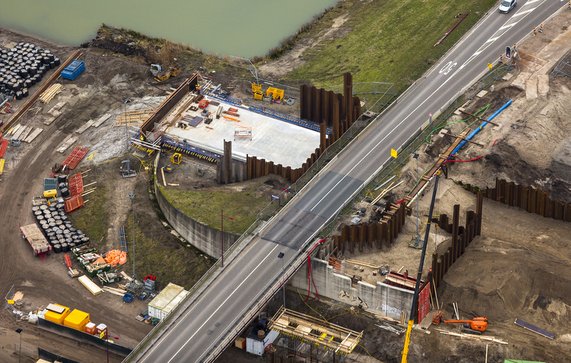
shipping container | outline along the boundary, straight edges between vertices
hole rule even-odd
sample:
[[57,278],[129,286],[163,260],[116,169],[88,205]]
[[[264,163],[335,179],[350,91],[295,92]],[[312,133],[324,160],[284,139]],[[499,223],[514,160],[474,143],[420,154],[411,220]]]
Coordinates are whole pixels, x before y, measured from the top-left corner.
[[75,60],[69,64],[60,74],[62,78],[74,81],[80,74],[84,72],[85,68],[85,64],[83,61]]
[[64,326],[81,331],[84,331],[85,326],[90,322],[90,317],[89,313],[84,312],[77,309],[74,309],[64,320]]
[[50,304],[46,307],[46,311],[44,315],[44,319],[51,322],[61,325],[65,324],[64,323],[64,319],[70,314],[70,308],[62,305],[56,304]]
[[148,313],[150,317],[156,318],[161,320],[165,318],[174,308],[180,304],[189,293],[183,287],[170,283],[148,304]]
[[246,348],[247,352],[260,356],[262,356],[267,345],[272,344],[278,336],[280,334],[272,329],[264,338],[258,338],[257,336],[253,335],[248,336],[246,340]]

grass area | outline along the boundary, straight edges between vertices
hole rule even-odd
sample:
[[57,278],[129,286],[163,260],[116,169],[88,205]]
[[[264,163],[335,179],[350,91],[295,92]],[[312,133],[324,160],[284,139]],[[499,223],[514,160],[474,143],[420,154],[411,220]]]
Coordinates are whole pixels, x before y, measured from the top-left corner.
[[184,190],[169,188],[159,187],[166,199],[175,207],[188,216],[203,224],[219,229],[221,225],[221,211],[224,210],[224,231],[238,234],[242,234],[256,219],[258,212],[268,205],[269,200],[261,196],[257,193],[255,184],[251,184],[241,191],[218,189]]
[[[135,257],[135,268],[137,278],[141,279],[150,274],[156,275],[162,289],[169,281],[189,289],[206,272],[213,262],[208,256],[199,253],[196,249],[184,246],[180,243],[173,241],[172,235],[148,228],[143,232],[141,227],[147,225],[143,220],[138,220],[136,224],[132,223],[133,215],[129,214],[126,230],[129,239],[128,250],[128,262],[123,269],[130,275],[132,274],[132,258]],[[133,245],[135,245],[135,254],[133,254]],[[134,216],[139,219],[139,214]]]
[[93,243],[99,245],[99,241],[103,240],[105,243],[105,238],[107,233],[109,222],[109,216],[108,209],[105,207],[108,200],[108,187],[103,183],[99,183],[96,191],[84,197],[87,202],[83,207],[73,212],[69,215],[74,227],[81,230],[89,236]]
[[[476,23],[496,1],[489,0],[383,0],[364,2],[357,0],[343,2],[322,20],[326,25],[330,25],[333,19],[344,11],[350,13],[349,18],[343,26],[351,30],[344,35],[322,43],[305,52],[303,56],[305,63],[287,76],[290,80],[307,80],[318,86],[327,88],[338,87],[342,82],[341,73],[352,72],[354,82],[390,82],[394,84],[398,92],[402,92],[417,79],[449,49],[460,37]],[[466,12],[471,13],[457,29],[453,31],[440,46],[433,46],[456,21],[455,15]],[[309,30],[314,36],[325,24],[321,24]]]

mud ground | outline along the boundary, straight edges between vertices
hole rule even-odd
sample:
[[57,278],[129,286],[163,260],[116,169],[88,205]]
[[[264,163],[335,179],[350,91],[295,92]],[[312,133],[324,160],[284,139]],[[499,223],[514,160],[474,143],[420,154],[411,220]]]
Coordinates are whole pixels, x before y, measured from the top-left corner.
[[[0,215],[3,222],[0,228],[2,256],[0,263],[0,289],[3,297],[11,288],[24,294],[20,309],[27,311],[34,310],[55,302],[90,312],[93,321],[106,323],[119,344],[132,347],[149,331],[151,327],[135,320],[135,316],[146,309],[146,304],[139,301],[129,305],[124,305],[119,297],[107,293],[93,298],[76,280],[68,279],[61,254],[53,254],[41,259],[34,257],[28,245],[20,237],[19,226],[33,222],[31,211],[31,197],[41,194],[42,178],[49,176],[52,165],[62,162],[71,149],[62,154],[55,150],[65,138],[90,119],[96,119],[110,110],[121,111],[124,98],[137,98],[150,95],[163,95],[167,92],[148,82],[145,65],[133,61],[125,57],[96,49],[85,49],[84,58],[88,70],[74,82],[64,82],[64,90],[47,105],[37,104],[18,122],[45,129],[31,145],[24,144],[18,148],[8,148],[7,162],[0,186],[0,197],[2,204]],[[86,344],[81,348],[68,350],[64,344],[54,344],[61,339],[53,334],[16,320],[10,309],[1,309],[0,314],[0,326],[11,331],[23,324],[22,346],[39,345],[50,347],[67,357],[84,362],[98,362],[101,349]],[[80,139],[74,145],[91,145],[96,153],[89,156],[81,167],[87,167],[90,160],[94,166],[98,160],[120,155],[125,153],[124,130],[117,132],[111,119],[98,129],[91,129],[80,135],[75,135]],[[71,48],[60,47],[6,31],[0,30],[0,44],[5,45],[21,41],[33,42],[51,50],[64,60]],[[48,125],[43,123],[50,118],[45,114],[58,102],[65,102],[63,113]],[[23,353],[30,354],[29,359],[36,357],[30,349],[25,349]],[[8,361],[14,361],[14,356],[7,352]],[[14,103],[16,108],[22,105],[22,101]],[[141,195],[148,199],[143,191]],[[122,74],[117,75],[118,69]]]

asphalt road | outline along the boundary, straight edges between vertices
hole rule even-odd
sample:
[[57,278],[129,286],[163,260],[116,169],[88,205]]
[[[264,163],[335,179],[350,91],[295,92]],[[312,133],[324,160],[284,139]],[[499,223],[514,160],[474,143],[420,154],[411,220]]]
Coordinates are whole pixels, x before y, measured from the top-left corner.
[[[558,0],[530,0],[521,2],[510,14],[500,14],[493,10],[480,22],[420,80],[403,95],[395,105],[377,119],[341,153],[288,204],[262,231],[250,244],[218,277],[212,284],[154,343],[142,357],[130,357],[129,360],[140,362],[192,362],[211,361],[209,355],[217,344],[226,336],[242,315],[256,303],[263,293],[275,283],[282,270],[282,264],[288,265],[297,257],[322,227],[379,171],[390,158],[390,148],[397,149],[407,141],[429,117],[445,107],[486,70],[488,63],[495,63],[506,47],[518,42],[565,3]],[[282,260],[277,257],[280,251],[286,254]]]

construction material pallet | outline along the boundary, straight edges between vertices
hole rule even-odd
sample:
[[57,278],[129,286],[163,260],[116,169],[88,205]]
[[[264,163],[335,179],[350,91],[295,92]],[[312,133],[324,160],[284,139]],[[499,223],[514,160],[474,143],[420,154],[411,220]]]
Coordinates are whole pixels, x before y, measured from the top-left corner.
[[84,204],[84,200],[82,196],[81,195],[77,195],[70,198],[65,201],[65,213],[69,213],[83,206]]
[[24,238],[29,243],[33,250],[35,255],[39,255],[48,253],[51,251],[51,247],[44,235],[38,226],[35,223],[23,226],[21,226],[20,229]]
[[56,83],[48,87],[48,89],[42,93],[39,97],[39,100],[45,104],[49,103],[61,90],[63,88],[62,84]]
[[81,161],[86,155],[88,153],[89,149],[88,147],[79,147],[79,146],[74,148],[71,154],[64,160],[63,165],[67,167],[68,169],[72,170],[76,168]]
[[4,158],[8,145],[9,141],[7,139],[3,139],[3,137],[0,142],[0,158]]
[[83,193],[84,189],[83,178],[81,173],[77,173],[69,177],[68,182],[68,186],[71,196],[81,195]]
[[555,339],[555,334],[547,331],[534,325],[524,321],[518,318],[516,318],[514,322],[514,324],[528,330],[552,340]]
[[118,126],[133,124],[142,124],[146,120],[154,113],[155,109],[145,109],[141,110],[137,110],[127,111],[117,116],[115,120],[115,125]]

